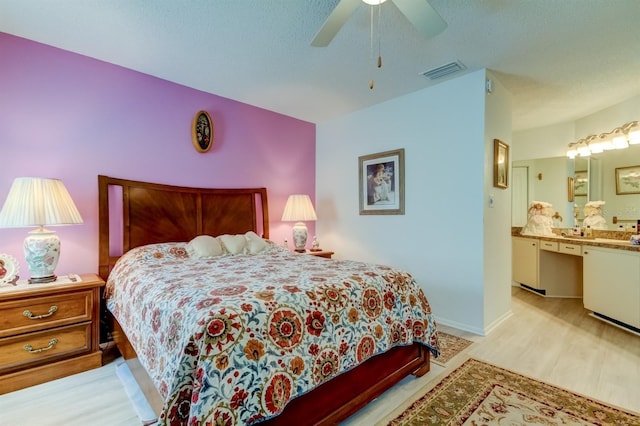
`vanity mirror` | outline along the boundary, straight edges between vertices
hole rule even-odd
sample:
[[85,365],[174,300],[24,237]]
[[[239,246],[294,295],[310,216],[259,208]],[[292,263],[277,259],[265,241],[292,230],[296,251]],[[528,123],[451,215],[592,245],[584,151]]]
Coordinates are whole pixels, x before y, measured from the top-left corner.
[[[554,220],[554,227],[569,228],[574,227],[574,207],[577,214],[578,225],[582,222],[584,205],[588,201],[604,200],[603,214],[609,230],[617,230],[635,225],[640,217],[640,194],[629,193],[617,194],[616,187],[616,169],[640,166],[640,146],[632,146],[628,149],[607,151],[586,157],[577,157],[573,159],[562,157],[514,161],[512,165],[512,226],[523,226],[526,222],[526,212],[528,204],[532,200],[549,202],[558,214]],[[570,177],[574,179],[574,199],[570,202],[567,180]],[[634,183],[640,187],[640,175]]]

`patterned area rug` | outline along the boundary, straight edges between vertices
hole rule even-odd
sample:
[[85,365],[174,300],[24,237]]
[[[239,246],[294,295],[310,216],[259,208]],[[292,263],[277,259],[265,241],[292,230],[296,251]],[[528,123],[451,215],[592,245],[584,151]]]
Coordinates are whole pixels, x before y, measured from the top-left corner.
[[640,425],[640,415],[618,409],[562,389],[474,359],[469,359],[446,377],[399,415],[392,415],[388,425],[485,425],[489,424],[512,425]]
[[449,361],[473,343],[473,342],[450,334],[439,331],[438,334],[438,340],[441,353],[438,358],[432,358],[430,362],[443,366]]

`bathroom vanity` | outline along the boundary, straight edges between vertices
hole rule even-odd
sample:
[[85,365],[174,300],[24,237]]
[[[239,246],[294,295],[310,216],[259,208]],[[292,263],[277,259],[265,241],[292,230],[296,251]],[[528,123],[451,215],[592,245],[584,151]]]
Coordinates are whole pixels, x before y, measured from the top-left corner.
[[597,238],[593,239],[567,238],[560,236],[524,236],[515,234],[512,237],[512,280],[522,287],[546,297],[582,297],[585,308],[591,311],[595,317],[640,335],[640,246],[631,245],[628,240]]

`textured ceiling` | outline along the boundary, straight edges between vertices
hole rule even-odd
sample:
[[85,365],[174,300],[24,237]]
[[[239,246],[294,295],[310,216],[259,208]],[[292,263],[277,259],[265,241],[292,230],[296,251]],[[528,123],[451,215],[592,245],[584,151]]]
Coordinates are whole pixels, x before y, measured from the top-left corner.
[[[428,1],[449,25],[442,33],[428,40],[422,37],[390,0],[382,5],[381,48],[383,67],[377,70],[371,58],[369,5],[361,4],[327,48],[310,47],[310,43],[338,1],[334,0],[56,0],[0,0],[0,32],[5,32],[81,54],[311,122],[319,122],[436,84],[420,74],[425,71],[459,59],[467,68],[463,73],[485,68],[492,69],[513,96],[513,126],[517,130],[572,120],[640,94],[640,0],[432,0]],[[375,90],[369,90],[369,79],[375,79]]]

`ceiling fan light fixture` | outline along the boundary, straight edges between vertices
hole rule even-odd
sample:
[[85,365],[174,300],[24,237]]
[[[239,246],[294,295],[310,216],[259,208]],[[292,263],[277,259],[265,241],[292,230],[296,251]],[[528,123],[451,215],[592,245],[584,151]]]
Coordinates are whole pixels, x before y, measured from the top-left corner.
[[373,6],[381,4],[385,2],[387,0],[361,0],[365,3]]
[[640,127],[638,130],[634,130],[629,132],[628,137],[629,144],[640,144]]

